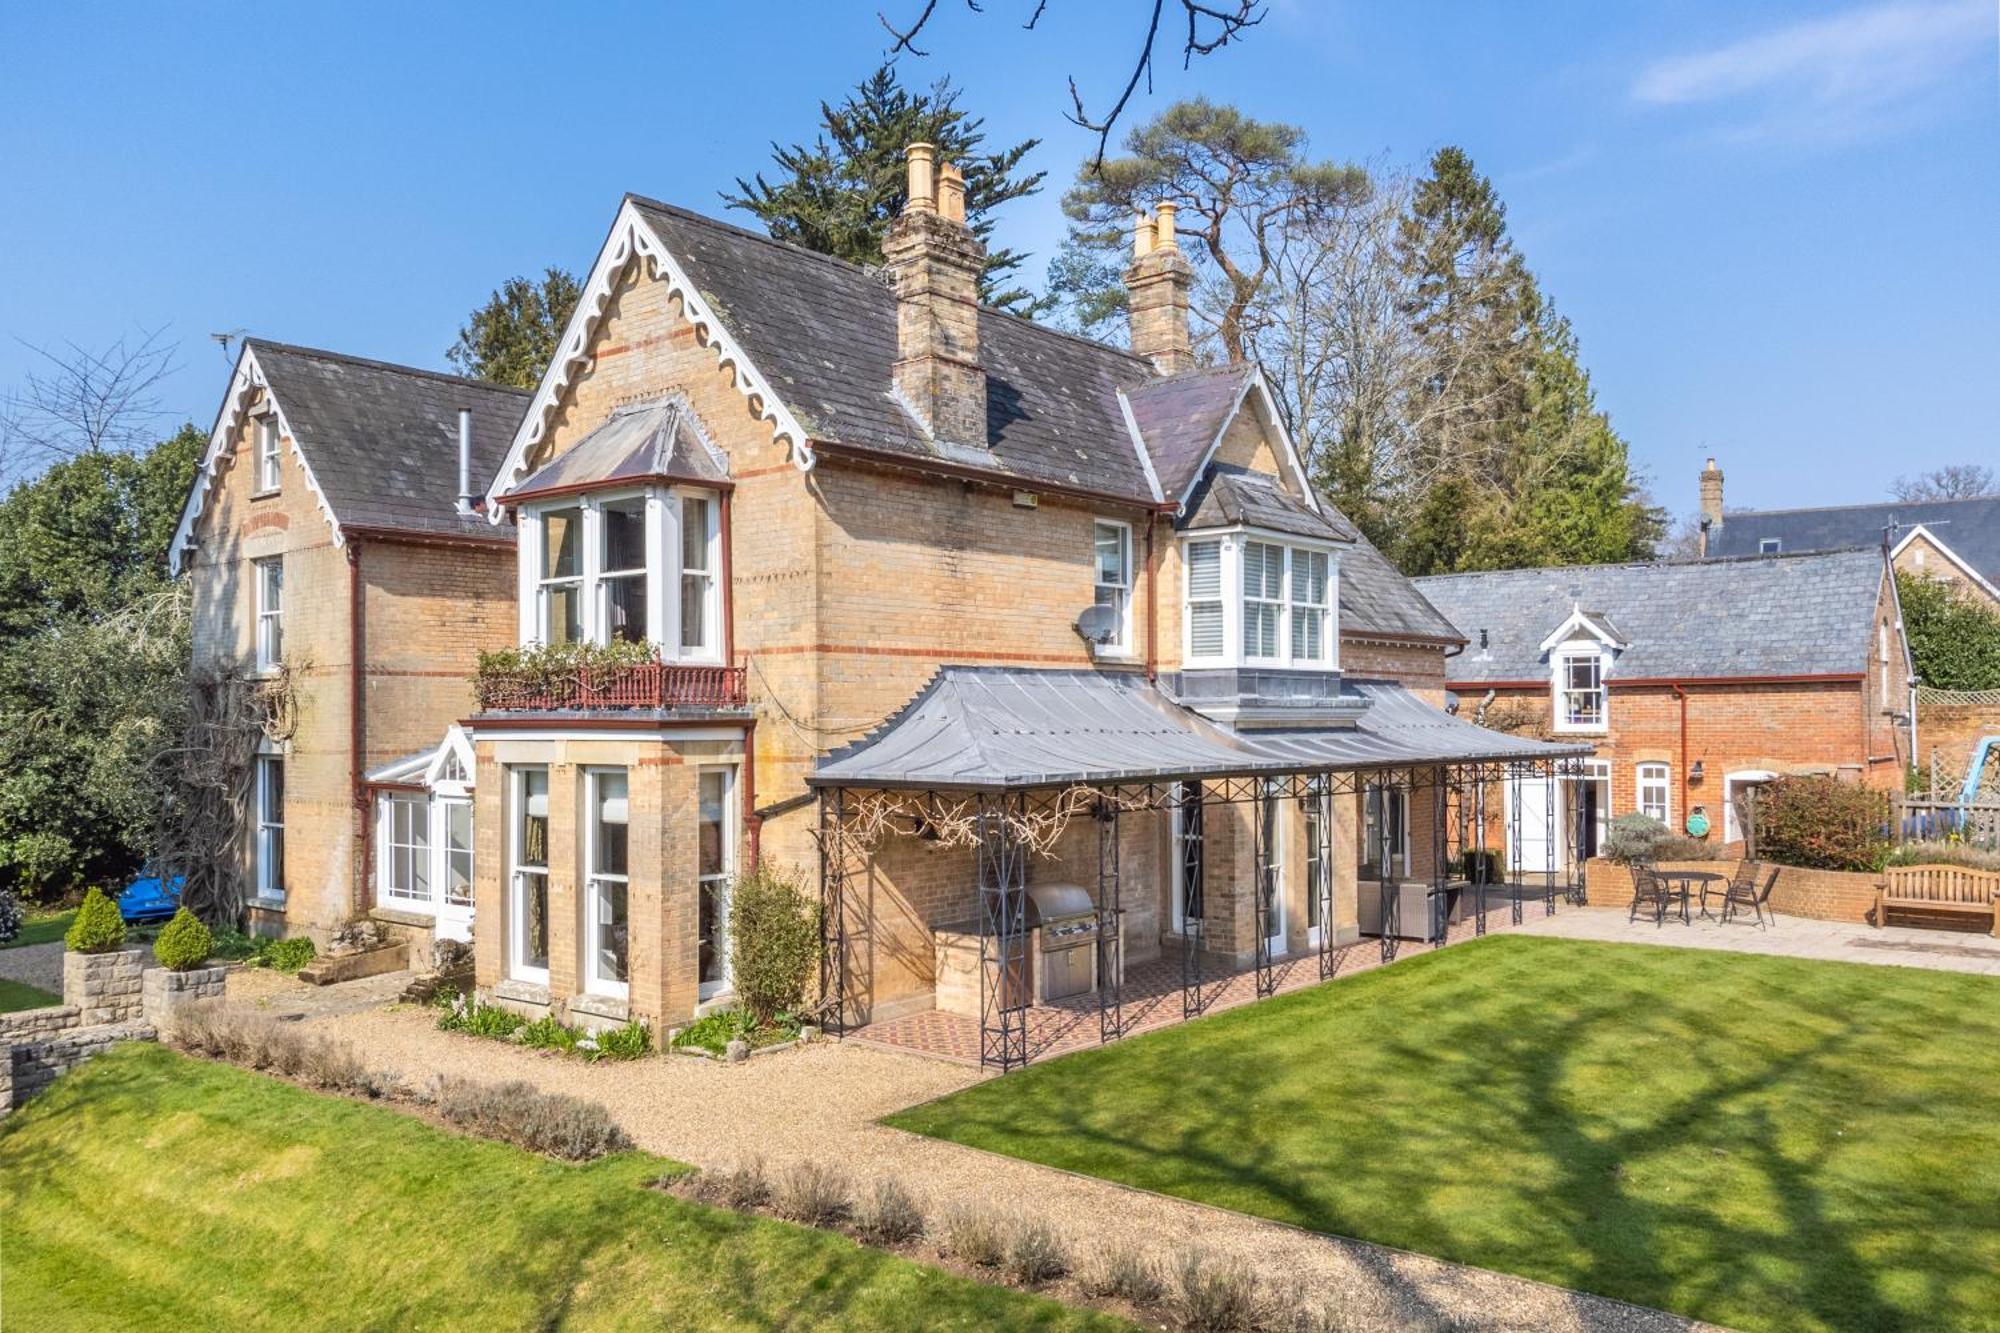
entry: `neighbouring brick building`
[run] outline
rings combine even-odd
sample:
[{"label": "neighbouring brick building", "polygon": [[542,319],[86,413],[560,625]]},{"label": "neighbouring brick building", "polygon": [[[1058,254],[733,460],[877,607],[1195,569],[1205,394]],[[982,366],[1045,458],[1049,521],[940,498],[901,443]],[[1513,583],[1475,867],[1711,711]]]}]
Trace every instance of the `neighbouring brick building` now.
[{"label": "neighbouring brick building", "polygon": [[[1468,640],[1468,648],[1447,661],[1448,677],[1465,711],[1487,723],[1533,734],[1588,739],[1596,751],[1577,780],[1533,794],[1578,817],[1584,855],[1594,851],[1614,817],[1642,810],[1681,830],[1705,823],[1709,840],[1735,841],[1739,835],[1729,795],[1739,787],[1785,774],[1818,773],[1899,790],[1909,762],[1910,675],[1894,585],[1878,548],[1756,558],[1518,570],[1422,578],[1415,583]],[[1555,848],[1533,845],[1509,850],[1534,862],[1558,854]]]},{"label": "neighbouring brick building", "polygon": [[[526,394],[427,371],[254,339],[243,344],[173,544],[171,561],[193,588],[195,671],[258,678],[288,673],[299,701],[293,734],[265,744],[246,778],[240,860],[254,930],[318,937],[367,912],[377,899],[369,856],[374,809],[368,770],[435,739],[470,706],[468,679],[479,651],[512,644],[515,629],[513,533],[461,504],[461,491],[484,486],[516,430]],[[470,445],[466,485],[461,484],[461,411]]]},{"label": "neighbouring brick building", "polygon": [[1745,556],[1813,552],[1862,547],[1887,547],[1898,572],[1946,581],[2000,609],[2000,496],[1947,500],[1881,502],[1855,505],[1769,510],[1727,510],[1723,500],[1723,474],[1711,458],[1700,477],[1704,553],[1713,556]]}]

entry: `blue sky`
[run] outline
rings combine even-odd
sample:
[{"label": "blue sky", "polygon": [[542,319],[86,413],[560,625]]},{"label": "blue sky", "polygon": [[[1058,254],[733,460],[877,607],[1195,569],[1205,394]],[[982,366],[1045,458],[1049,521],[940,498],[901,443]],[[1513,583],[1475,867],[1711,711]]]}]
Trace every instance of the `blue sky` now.
[{"label": "blue sky", "polygon": [[[1184,73],[1165,46],[1154,96],[1134,102],[1135,118],[1195,91],[1305,126],[1326,157],[1411,163],[1456,142],[1497,182],[1520,247],[1576,328],[1600,397],[1669,508],[1691,510],[1702,456],[1721,456],[1732,507],[1880,499],[1892,477],[1951,461],[2000,461],[2000,57],[1994,0],[1831,5],[1360,4],[1275,0],[1263,26]],[[717,192],[766,161],[768,141],[810,136],[820,97],[837,95],[874,67],[887,42],[875,12],[915,13],[919,0],[704,2],[622,5],[7,5],[0,8],[0,387],[16,384],[32,358],[16,340],[100,345],[133,328],[169,325],[183,347],[167,406],[207,425],[227,368],[208,333],[229,330],[436,366],[464,313],[505,277],[553,263],[585,269],[624,190],[718,212]],[[1115,90],[1139,37],[1144,0],[1053,0],[1038,32],[1020,30],[1032,0],[985,0],[983,16],[944,0],[921,59],[903,57],[913,83],[949,73],[998,140],[1045,139],[1033,161],[1063,180],[1091,146],[1062,116],[1072,72],[1097,104]],[[1046,259],[1063,227],[1053,191],[1013,206],[1000,238]]]}]

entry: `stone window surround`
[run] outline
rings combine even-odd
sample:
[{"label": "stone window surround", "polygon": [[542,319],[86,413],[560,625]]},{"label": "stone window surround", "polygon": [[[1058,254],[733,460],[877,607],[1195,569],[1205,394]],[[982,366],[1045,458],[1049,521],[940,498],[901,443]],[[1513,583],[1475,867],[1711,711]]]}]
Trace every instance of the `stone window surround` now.
[{"label": "stone window surround", "polygon": [[[577,510],[580,516],[578,587],[583,640],[601,644],[608,639],[604,601],[607,582],[602,565],[602,515],[605,504],[643,497],[646,503],[646,638],[668,660],[720,665],[720,494],[696,487],[631,486],[598,490],[523,504],[517,513],[519,574],[519,635],[522,646],[550,641],[543,611],[543,517],[552,511]],[[705,569],[684,568],[681,528],[684,499],[706,502]],[[683,574],[706,578],[701,614],[702,642],[692,647],[681,644]]]},{"label": "stone window surround", "polygon": [[[1226,528],[1206,528],[1182,535],[1182,662],[1188,669],[1231,666],[1285,667],[1309,670],[1338,671],[1340,666],[1339,585],[1339,555],[1334,545],[1293,535],[1239,525]],[[1244,548],[1251,543],[1282,548],[1284,572],[1277,602],[1276,657],[1249,655],[1245,639]],[[1218,544],[1223,650],[1218,654],[1196,654],[1193,643],[1189,548],[1208,543]],[[1303,603],[1296,596],[1294,579],[1301,553],[1324,554],[1327,563],[1325,602]],[[1324,627],[1318,659],[1293,655],[1293,618],[1300,605],[1324,615]]]}]

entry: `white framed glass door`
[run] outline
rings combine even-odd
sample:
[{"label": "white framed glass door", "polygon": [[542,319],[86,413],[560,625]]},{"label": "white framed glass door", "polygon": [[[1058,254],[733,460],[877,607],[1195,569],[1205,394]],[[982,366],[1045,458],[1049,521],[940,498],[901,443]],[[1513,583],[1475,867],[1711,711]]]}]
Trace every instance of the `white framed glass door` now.
[{"label": "white framed glass door", "polygon": [[473,846],[473,807],[470,798],[434,798],[434,826],[441,830],[436,851],[438,865],[435,879],[439,886],[437,933],[439,937],[462,941],[470,941],[474,911]]}]

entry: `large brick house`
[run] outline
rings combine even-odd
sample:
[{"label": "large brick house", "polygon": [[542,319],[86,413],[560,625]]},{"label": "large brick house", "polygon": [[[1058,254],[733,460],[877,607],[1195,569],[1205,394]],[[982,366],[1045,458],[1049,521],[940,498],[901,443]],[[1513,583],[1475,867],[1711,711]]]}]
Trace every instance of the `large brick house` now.
[{"label": "large brick house", "polygon": [[[1420,578],[1415,584],[1469,641],[1467,649],[1447,661],[1449,684],[1475,719],[1529,734],[1586,739],[1596,748],[1579,781],[1554,793],[1579,823],[1578,855],[1593,853],[1615,817],[1639,810],[1680,829],[1705,828],[1710,840],[1735,841],[1740,835],[1732,793],[1780,774],[1824,773],[1881,788],[1899,788],[1910,759],[1910,671],[1893,584],[1878,548],[1757,558],[1516,570]],[[1556,849],[1534,846],[1515,850],[1533,860],[1558,854]]]},{"label": "large brick house", "polygon": [[[1255,367],[1195,367],[1187,327],[1191,276],[1168,205],[1134,220],[1129,351],[1086,341],[978,305],[982,248],[964,221],[962,178],[919,145],[910,152],[910,205],[891,231],[880,270],[853,266],[636,196],[622,201],[550,367],[529,400],[497,394],[471,433],[487,482],[476,506],[452,495],[449,438],[432,430],[475,392],[461,380],[407,377],[436,390],[407,419],[436,439],[401,472],[370,454],[384,488],[442,525],[406,543],[477,583],[441,598],[470,622],[448,651],[427,626],[446,606],[413,600],[404,632],[368,631],[357,699],[390,691],[376,644],[412,655],[396,690],[435,680],[423,728],[413,707],[323,765],[325,912],[351,887],[351,910],[472,937],[479,988],[507,1005],[577,1021],[678,1023],[731,997],[731,886],[760,862],[820,886],[835,1020],[855,1024],[935,1011],[972,1024],[1001,1065],[1019,1061],[1024,1010],[1075,991],[1115,997],[1126,971],[1172,955],[1194,970],[1272,967],[1373,933],[1443,937],[1446,884],[1465,845],[1465,794],[1501,773],[1542,782],[1589,747],[1509,736],[1451,715],[1445,668],[1463,637],[1314,490]],[[231,608],[203,640],[242,648],[244,542],[245,504],[226,484],[244,411],[229,409],[189,516],[198,585]],[[363,621],[397,609],[367,590],[386,525],[372,520],[358,574],[344,491],[316,521],[326,578],[317,612],[356,596]],[[533,653],[555,643],[648,645],[647,660],[561,672],[487,671],[470,704],[474,650],[504,641]],[[313,465],[387,434],[305,428],[258,343],[248,373],[291,413]],[[339,817],[372,840],[336,865]],[[342,408],[365,419],[392,397],[386,386]],[[327,659],[347,661],[331,623]]]},{"label": "large brick house", "polygon": [[1703,551],[1710,556],[1753,556],[1886,546],[1898,572],[1947,582],[2000,609],[2000,496],[1951,500],[1901,501],[1839,506],[1768,510],[1726,510],[1723,497],[1723,474],[1712,457],[1700,476]]},{"label": "large brick house", "polygon": [[[513,537],[462,502],[492,474],[522,415],[526,394],[427,371],[254,339],[242,346],[170,552],[174,568],[190,580],[194,609],[193,655],[196,672],[290,677],[298,703],[292,735],[264,746],[249,777],[239,856],[253,930],[319,937],[369,910],[376,897],[367,855],[374,809],[367,773],[439,734],[466,711],[467,681],[479,651],[512,643],[515,629]],[[470,446],[461,480],[461,443]]]}]

